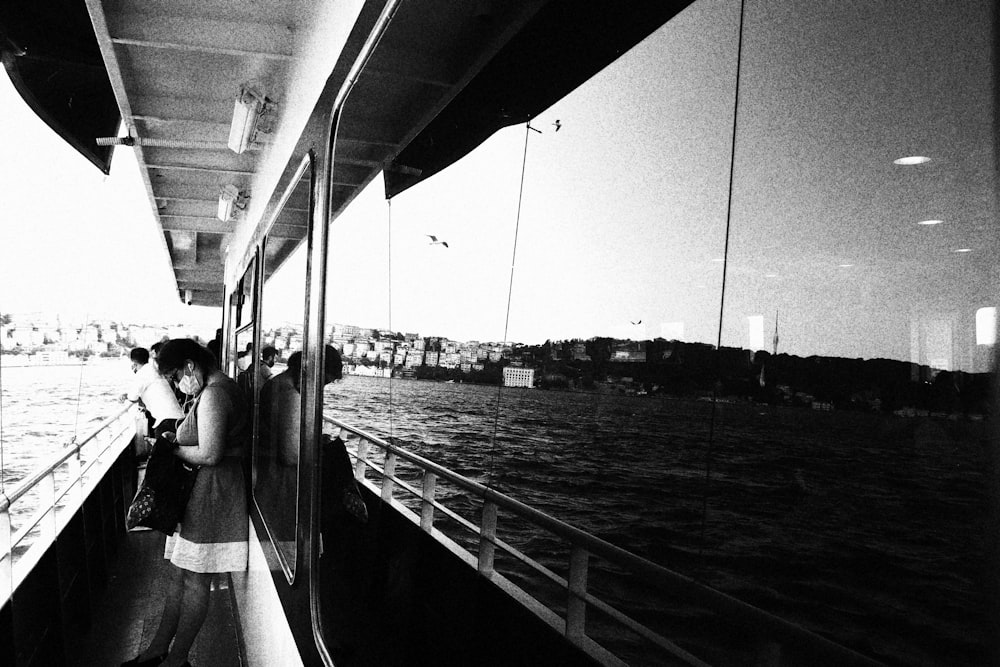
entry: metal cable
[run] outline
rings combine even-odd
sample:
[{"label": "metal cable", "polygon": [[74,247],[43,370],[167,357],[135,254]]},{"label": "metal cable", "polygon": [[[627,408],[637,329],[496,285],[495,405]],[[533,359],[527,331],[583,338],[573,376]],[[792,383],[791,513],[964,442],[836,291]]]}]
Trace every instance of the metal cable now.
[{"label": "metal cable", "polygon": [[713,385],[713,396],[708,443],[706,448],[705,469],[705,478],[702,501],[702,512],[700,533],[699,562],[703,563],[702,555],[705,545],[708,497],[711,477],[712,453],[716,423],[719,385],[721,381],[721,358],[722,334],[731,221],[734,172],[735,162],[737,120],[739,104],[739,89],[742,59],[743,31],[745,0],[741,0],[740,6],[736,71],[729,180],[728,190],[722,280],[720,299],[716,353],[716,381]]},{"label": "metal cable", "polygon": [[[504,327],[503,346],[507,345],[510,312],[516,261],[517,245],[523,195],[529,134],[532,129],[529,118],[525,125],[525,134],[517,209],[514,234],[508,295]],[[498,384],[498,389],[489,463],[486,487],[493,487],[493,476],[495,464],[496,445],[503,383],[502,374]]]},{"label": "metal cable", "polygon": [[[82,382],[85,363],[81,363],[78,386],[78,394],[75,417],[74,428],[74,434],[71,440],[67,444],[75,443],[78,435],[78,425],[82,392]],[[83,332],[83,341],[84,347],[86,350],[86,343],[87,331],[89,327],[89,313],[85,317],[85,322]]]},{"label": "metal cable", "polygon": [[5,471],[4,450],[3,427],[3,397],[2,354],[0,354],[0,495],[5,494]]},{"label": "metal cable", "polygon": [[395,353],[395,340],[392,328],[392,259],[391,238],[392,234],[391,219],[391,199],[387,199],[387,229],[388,296],[388,328],[390,335],[389,383],[388,387],[389,399],[389,441],[392,442],[394,432],[393,411],[393,396],[392,392],[393,388],[392,375]]}]

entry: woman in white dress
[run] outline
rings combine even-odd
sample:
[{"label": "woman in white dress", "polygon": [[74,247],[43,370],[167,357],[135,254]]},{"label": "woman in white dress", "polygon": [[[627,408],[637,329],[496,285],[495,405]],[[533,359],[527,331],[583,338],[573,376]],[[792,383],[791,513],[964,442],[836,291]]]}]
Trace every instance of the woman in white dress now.
[{"label": "woman in white dress", "polygon": [[248,514],[242,458],[248,445],[250,432],[249,412],[246,399],[236,383],[218,369],[218,363],[211,352],[193,340],[173,339],[164,344],[157,358],[160,374],[175,383],[194,400],[192,406],[177,428],[175,454],[185,462],[200,467],[180,527],[166,541],[165,556],[175,567],[166,596],[166,602],[157,632],[149,646],[138,656],[124,665],[161,665],[165,667],[185,667],[191,647],[206,617],[211,580],[214,573],[244,571],[247,566]]}]

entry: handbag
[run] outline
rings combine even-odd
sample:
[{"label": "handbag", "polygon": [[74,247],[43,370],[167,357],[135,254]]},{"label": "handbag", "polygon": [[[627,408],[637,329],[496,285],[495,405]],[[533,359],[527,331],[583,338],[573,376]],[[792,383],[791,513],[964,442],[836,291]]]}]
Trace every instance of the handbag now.
[{"label": "handbag", "polygon": [[173,534],[183,517],[199,468],[182,461],[172,453],[176,444],[162,437],[157,437],[147,464],[144,479],[129,508],[126,519],[126,526],[130,530],[139,526],[150,528],[164,533],[169,536]]}]

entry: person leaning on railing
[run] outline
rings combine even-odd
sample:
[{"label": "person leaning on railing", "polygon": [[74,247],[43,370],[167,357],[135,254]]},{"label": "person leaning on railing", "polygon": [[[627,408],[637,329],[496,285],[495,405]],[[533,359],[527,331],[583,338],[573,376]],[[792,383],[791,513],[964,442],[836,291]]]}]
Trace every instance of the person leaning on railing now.
[{"label": "person leaning on railing", "polygon": [[166,594],[166,601],[157,631],[149,646],[126,665],[163,665],[167,667],[187,666],[188,654],[207,613],[212,573],[243,571],[247,568],[248,515],[242,462],[250,431],[246,399],[234,381],[219,370],[215,357],[208,349],[190,339],[173,339],[164,344],[157,357],[160,375],[170,379],[194,400],[186,416],[177,426],[176,434],[163,434],[178,445],[174,453],[186,463],[200,467],[182,520],[175,534],[166,539],[165,557],[175,566]]},{"label": "person leaning on railing", "polygon": [[130,353],[131,366],[135,377],[127,392],[120,396],[121,401],[139,402],[146,412],[149,420],[149,432],[157,436],[167,431],[174,431],[177,420],[182,419],[184,414],[168,381],[159,374],[155,363],[151,360],[149,351],[141,347],[136,347]]}]

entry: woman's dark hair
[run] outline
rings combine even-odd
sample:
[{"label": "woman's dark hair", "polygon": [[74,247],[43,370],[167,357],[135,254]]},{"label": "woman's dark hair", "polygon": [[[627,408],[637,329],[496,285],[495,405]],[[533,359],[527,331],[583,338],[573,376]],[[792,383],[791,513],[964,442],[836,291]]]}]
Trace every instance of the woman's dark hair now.
[{"label": "woman's dark hair", "polygon": [[158,368],[161,375],[169,375],[182,367],[186,360],[192,360],[205,371],[218,370],[218,363],[214,354],[205,347],[191,339],[171,339],[164,344],[157,355]]}]

